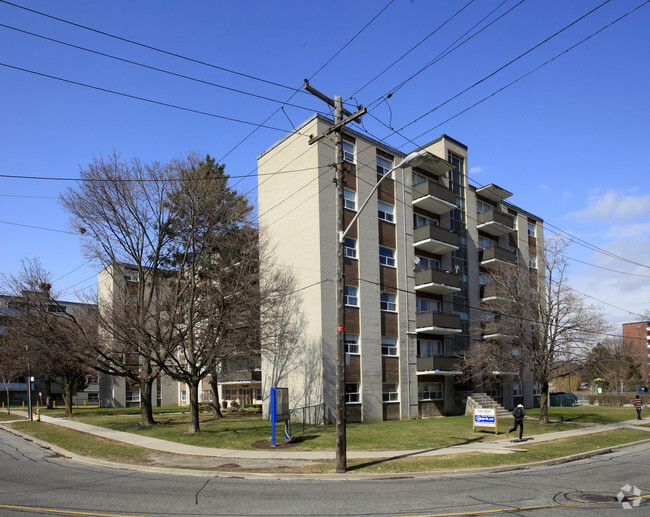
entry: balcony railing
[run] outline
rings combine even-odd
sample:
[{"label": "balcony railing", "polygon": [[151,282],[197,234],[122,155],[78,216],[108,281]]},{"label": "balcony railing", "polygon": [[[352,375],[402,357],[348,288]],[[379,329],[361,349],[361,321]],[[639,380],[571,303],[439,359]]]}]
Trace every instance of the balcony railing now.
[{"label": "balcony railing", "polygon": [[436,371],[457,371],[459,368],[459,361],[457,357],[443,356],[425,356],[421,357],[417,357],[417,371],[421,372]]},{"label": "balcony railing", "polygon": [[477,228],[482,231],[494,236],[498,236],[507,234],[513,232],[515,228],[514,217],[508,214],[495,209],[477,212]]},{"label": "balcony railing", "polygon": [[429,224],[417,227],[414,231],[414,246],[418,249],[424,250],[436,254],[444,254],[459,249],[457,244],[458,240],[458,235],[449,230],[436,225]]},{"label": "balcony railing", "polygon": [[461,324],[460,317],[456,315],[430,312],[416,314],[416,330],[419,332],[424,332],[442,335],[461,333]]},{"label": "balcony railing", "polygon": [[437,294],[446,294],[460,291],[460,282],[457,274],[445,271],[430,268],[415,271],[415,287],[416,291]]},{"label": "balcony railing", "polygon": [[492,247],[479,250],[479,262],[481,266],[490,267],[496,265],[500,262],[504,263],[513,264],[517,264],[517,252],[513,250],[497,247]]},{"label": "balcony railing", "polygon": [[417,207],[439,215],[446,213],[456,208],[456,194],[447,188],[437,183],[430,181],[425,181],[413,186],[413,207]]}]

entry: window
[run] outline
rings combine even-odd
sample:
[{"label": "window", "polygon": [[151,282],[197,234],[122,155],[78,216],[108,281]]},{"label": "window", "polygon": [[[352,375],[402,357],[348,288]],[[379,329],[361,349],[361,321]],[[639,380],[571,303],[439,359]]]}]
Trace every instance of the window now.
[{"label": "window", "polygon": [[377,156],[377,172],[378,176],[384,176],[389,174],[388,178],[392,178],[392,174],[391,170],[393,166],[392,161],[379,156]]},{"label": "window", "polygon": [[379,261],[380,265],[391,267],[395,268],[395,250],[386,247],[380,246],[379,249]]},{"label": "window", "polygon": [[345,296],[344,294],[345,301],[345,305],[357,307],[358,305],[358,287],[346,285],[345,288]]},{"label": "window", "polygon": [[345,398],[346,404],[351,404],[360,403],[360,392],[358,383],[346,383],[345,388]]},{"label": "window", "polygon": [[412,174],[412,186],[415,186],[421,183],[428,181],[429,179],[425,176],[421,174],[414,172]]},{"label": "window", "polygon": [[381,341],[382,351],[382,355],[387,356],[397,356],[397,338],[393,337],[382,337]]},{"label": "window", "polygon": [[435,220],[420,214],[414,213],[414,227],[417,228],[422,226],[429,225],[438,226],[438,221]]},{"label": "window", "polygon": [[477,200],[477,213],[480,213],[487,212],[493,209],[493,207],[489,204],[481,200]]},{"label": "window", "polygon": [[138,271],[134,271],[126,270],[124,274],[124,277],[127,282],[138,282],[139,276],[139,275]]},{"label": "window", "polygon": [[97,392],[89,392],[88,395],[88,403],[91,404],[98,404],[99,402],[99,393]]},{"label": "window", "polygon": [[182,403],[186,403],[187,401],[187,394],[186,390],[181,390],[180,393],[180,402]]},{"label": "window", "polygon": [[345,333],[344,338],[344,346],[346,354],[359,354],[359,334],[353,334]]},{"label": "window", "polygon": [[383,311],[396,312],[397,308],[396,307],[396,295],[393,293],[381,293],[380,298],[380,309]]},{"label": "window", "polygon": [[495,246],[495,242],[492,240],[488,238],[484,237],[479,237],[479,250],[485,249],[487,248],[491,248]]},{"label": "window", "polygon": [[382,383],[382,402],[399,402],[398,383]]},{"label": "window", "polygon": [[255,391],[256,394],[255,397],[257,401],[262,401],[263,399],[262,390],[261,388],[257,388]]},{"label": "window", "polygon": [[213,394],[212,390],[204,390],[202,391],[201,400],[203,402],[212,402],[213,400]]},{"label": "window", "polygon": [[354,164],[355,147],[355,143],[343,140],[342,144],[343,154],[343,160]]},{"label": "window", "polygon": [[345,237],[344,240],[344,256],[350,258],[357,259],[357,248],[356,250],[357,239]]},{"label": "window", "polygon": [[344,208],[354,211],[356,211],[356,192],[348,189],[344,189]]},{"label": "window", "polygon": [[440,301],[431,299],[423,298],[416,298],[416,313],[440,313]]},{"label": "window", "polygon": [[518,397],[522,396],[523,393],[522,388],[522,384],[520,383],[513,383],[513,395],[514,397]]},{"label": "window", "polygon": [[420,401],[441,400],[443,399],[443,382],[425,382],[418,384],[418,398]]},{"label": "window", "polygon": [[394,206],[384,202],[378,200],[378,215],[379,219],[389,222],[394,222]]},{"label": "window", "polygon": [[222,395],[223,400],[233,400],[237,398],[237,389],[224,389],[223,392],[223,397]]},{"label": "window", "polygon": [[535,223],[530,221],[528,221],[528,236],[531,237],[536,237],[536,230]]},{"label": "window", "polygon": [[487,395],[491,397],[498,398],[502,396],[502,386],[500,382],[497,381],[493,382],[489,382],[485,384],[484,388]]},{"label": "window", "polygon": [[540,396],[541,394],[541,383],[539,382],[535,382],[533,386],[533,396]]},{"label": "window", "polygon": [[140,402],[140,392],[138,391],[127,391],[126,394],[126,402],[129,403],[136,403]]},{"label": "window", "polygon": [[536,256],[531,254],[530,256],[529,254],[529,267],[532,269],[537,269],[537,258]]},{"label": "window", "polygon": [[417,256],[416,266],[416,270],[420,271],[428,269],[433,269],[437,270],[440,268],[440,264],[438,260],[426,257]]},{"label": "window", "polygon": [[417,357],[425,357],[438,356],[442,355],[443,348],[442,341],[438,340],[422,339],[418,339],[417,343],[418,349]]}]

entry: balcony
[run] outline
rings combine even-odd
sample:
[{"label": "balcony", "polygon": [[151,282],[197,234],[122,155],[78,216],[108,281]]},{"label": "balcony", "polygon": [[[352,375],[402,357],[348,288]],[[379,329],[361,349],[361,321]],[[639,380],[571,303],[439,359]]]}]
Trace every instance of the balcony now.
[{"label": "balcony", "polygon": [[426,356],[422,357],[417,357],[417,372],[436,372],[438,371],[443,372],[458,371],[459,367],[458,358],[447,356]]},{"label": "balcony", "polygon": [[225,373],[221,373],[217,378],[218,384],[233,384],[246,383],[261,382],[261,370],[257,369],[258,370],[246,370],[236,371]]},{"label": "balcony", "polygon": [[415,272],[415,288],[416,292],[422,292],[442,295],[460,291],[460,284],[458,275],[450,272],[430,268],[421,270]]},{"label": "balcony", "polygon": [[431,313],[424,313],[416,314],[416,331],[441,335],[456,334],[461,333],[461,324],[460,317],[456,315],[437,313],[429,312]]},{"label": "balcony", "polygon": [[496,237],[513,232],[515,228],[515,220],[513,216],[495,209],[477,212],[477,229]]},{"label": "balcony", "polygon": [[488,248],[485,248],[479,251],[479,262],[481,266],[489,268],[504,264],[513,265],[517,263],[517,252],[512,250],[498,247],[492,247]]},{"label": "balcony", "polygon": [[415,248],[426,251],[431,253],[440,255],[460,249],[457,244],[459,236],[451,231],[438,226],[429,224],[415,228],[414,233],[414,244]]},{"label": "balcony", "polygon": [[430,181],[425,181],[418,184],[413,187],[413,207],[420,208],[439,215],[446,213],[456,208],[456,197],[455,193],[440,184]]},{"label": "balcony", "polygon": [[501,300],[510,300],[510,297],[506,296],[502,293],[499,293],[494,285],[480,285],[480,297],[482,301]]}]

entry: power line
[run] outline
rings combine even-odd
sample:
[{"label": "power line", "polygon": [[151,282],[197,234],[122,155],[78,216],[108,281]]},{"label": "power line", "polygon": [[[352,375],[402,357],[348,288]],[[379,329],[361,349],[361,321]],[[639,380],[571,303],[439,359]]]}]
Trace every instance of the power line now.
[{"label": "power line", "polygon": [[195,82],[206,85],[215,87],[236,93],[249,96],[260,99],[285,105],[307,111],[315,111],[309,108],[294,104],[289,104],[282,101],[265,96],[200,79],[152,66],[139,62],[123,58],[117,56],[76,45],[52,38],[34,33],[4,24],[0,24],[0,26],[12,30],[73,48],[105,57],[122,62],[130,64],[154,71]]},{"label": "power line", "polygon": [[72,235],[78,235],[78,232],[75,232],[50,228],[32,225],[18,223],[6,221],[0,221],[0,224],[3,224],[28,228],[43,230],[67,234]]},{"label": "power line", "polygon": [[43,73],[15,66],[0,62],[0,66],[3,66],[12,69],[59,81],[84,87],[91,89],[153,104],[211,117],[237,123],[283,132],[288,132],[284,129],[266,125],[262,125],[247,121],[230,117],[215,114],[200,110],[189,108],[147,98],[129,94],[92,85]]},{"label": "power line", "polygon": [[3,3],[42,16],[70,25],[121,41],[167,55],[198,64],[229,73],[274,86],[293,91],[295,93],[303,92],[299,89],[297,89],[258,77],[240,72],[203,61],[185,56],[126,38],[70,21],[42,12],[4,0],[0,0]]}]

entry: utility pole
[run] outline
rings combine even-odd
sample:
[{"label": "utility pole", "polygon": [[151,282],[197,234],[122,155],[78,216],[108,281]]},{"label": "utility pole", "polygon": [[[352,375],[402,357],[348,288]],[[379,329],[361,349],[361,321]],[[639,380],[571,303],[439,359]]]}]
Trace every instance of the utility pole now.
[{"label": "utility pole", "polygon": [[[309,81],[305,79],[304,86],[307,91],[322,100],[335,109],[335,124],[326,133],[309,139],[310,145],[335,132],[336,174],[335,181],[337,189],[336,202],[337,232],[337,253],[335,286],[336,292],[336,334],[337,338],[336,343],[336,472],[341,473],[346,472],[346,415],[345,392],[345,354],[344,350],[345,316],[344,293],[345,284],[344,278],[344,181],[342,135],[344,126],[348,123],[353,121],[357,122],[360,117],[367,112],[362,106],[355,114],[343,109],[341,96],[337,96],[332,100],[314,88],[309,85]],[[348,117],[343,119],[343,114]]]}]

